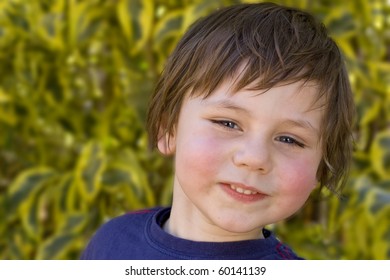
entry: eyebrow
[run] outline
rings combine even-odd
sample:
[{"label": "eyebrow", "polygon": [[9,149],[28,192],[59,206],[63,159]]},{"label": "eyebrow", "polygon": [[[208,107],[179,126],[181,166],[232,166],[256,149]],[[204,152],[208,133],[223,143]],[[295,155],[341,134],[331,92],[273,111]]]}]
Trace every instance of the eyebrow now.
[{"label": "eyebrow", "polygon": [[235,103],[230,101],[230,100],[225,99],[223,100],[222,100],[214,102],[211,104],[210,105],[214,106],[218,109],[226,109],[233,110],[240,113],[244,113],[247,115],[251,115],[250,112],[245,109],[241,107],[236,105]]},{"label": "eyebrow", "polygon": [[310,122],[306,120],[302,120],[298,119],[297,120],[293,119],[288,119],[284,121],[283,120],[282,124],[290,127],[296,127],[305,129],[312,130],[318,135],[320,135],[319,130],[320,129],[315,128]]}]

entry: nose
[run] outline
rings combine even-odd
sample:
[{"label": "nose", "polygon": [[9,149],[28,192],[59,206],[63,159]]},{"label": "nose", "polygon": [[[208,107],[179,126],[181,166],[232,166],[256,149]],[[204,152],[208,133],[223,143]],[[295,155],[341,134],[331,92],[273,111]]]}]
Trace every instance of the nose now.
[{"label": "nose", "polygon": [[270,154],[270,147],[265,140],[259,137],[255,137],[249,138],[248,138],[241,142],[238,146],[233,156],[233,161],[235,165],[239,167],[246,168],[253,171],[259,171],[263,173],[267,173],[270,171],[272,164]]}]

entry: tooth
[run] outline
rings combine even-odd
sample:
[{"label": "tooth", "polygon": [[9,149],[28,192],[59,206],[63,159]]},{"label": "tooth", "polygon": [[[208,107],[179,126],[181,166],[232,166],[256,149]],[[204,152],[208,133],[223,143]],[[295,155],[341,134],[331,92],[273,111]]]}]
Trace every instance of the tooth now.
[{"label": "tooth", "polygon": [[257,192],[255,191],[247,190],[240,187],[238,187],[234,185],[230,185],[230,187],[233,191],[234,190],[239,193],[247,195],[256,194]]},{"label": "tooth", "polygon": [[237,186],[236,190],[239,194],[240,193],[244,194],[245,192],[242,188],[238,187]]}]

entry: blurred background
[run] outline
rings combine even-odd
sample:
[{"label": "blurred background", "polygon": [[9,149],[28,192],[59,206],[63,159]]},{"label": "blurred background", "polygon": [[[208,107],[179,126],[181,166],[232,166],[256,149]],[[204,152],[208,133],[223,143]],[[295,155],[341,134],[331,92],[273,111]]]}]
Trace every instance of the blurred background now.
[{"label": "blurred background", "polygon": [[[220,7],[242,2],[261,2],[256,1],[210,0],[20,0],[0,0],[0,259],[76,259],[98,227],[109,219],[132,210],[170,203],[172,174],[170,159],[163,158],[155,151],[149,151],[145,129],[145,116],[148,100],[167,57],[187,27],[198,18]],[[350,1],[328,0],[285,0],[274,2],[308,10],[323,22],[345,55],[358,109],[358,120],[355,131],[354,162],[348,184],[341,199],[327,193],[314,193],[304,209],[287,221],[271,226],[279,237],[293,247],[298,254],[309,259],[390,259],[390,0],[360,0]]]}]

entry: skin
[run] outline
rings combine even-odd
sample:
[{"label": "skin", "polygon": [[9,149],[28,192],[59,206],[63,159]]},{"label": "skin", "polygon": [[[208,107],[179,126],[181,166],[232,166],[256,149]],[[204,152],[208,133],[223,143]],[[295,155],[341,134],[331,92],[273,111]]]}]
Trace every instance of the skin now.
[{"label": "skin", "polygon": [[235,93],[230,92],[231,83],[227,81],[207,98],[199,97],[186,98],[182,105],[177,125],[173,133],[160,138],[158,148],[164,155],[175,155],[175,172],[172,211],[169,219],[164,226],[164,230],[173,235],[190,240],[223,242],[263,238],[261,231],[264,226],[283,220],[298,211],[304,204],[317,183],[316,173],[322,156],[319,130],[324,113],[320,106],[315,106],[317,93],[316,88],[312,83],[304,86],[300,82],[272,88],[265,92],[244,89]]}]

